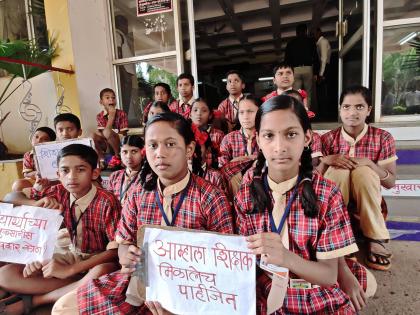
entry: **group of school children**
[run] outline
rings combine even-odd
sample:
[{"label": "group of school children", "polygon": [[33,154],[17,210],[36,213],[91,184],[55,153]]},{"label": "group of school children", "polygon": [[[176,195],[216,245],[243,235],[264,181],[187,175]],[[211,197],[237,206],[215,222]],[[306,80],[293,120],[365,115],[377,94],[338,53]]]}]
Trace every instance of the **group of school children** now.
[{"label": "group of school children", "polygon": [[[44,262],[36,261],[26,265],[4,264],[0,269],[0,314],[28,314],[32,309],[44,304],[54,304],[52,314],[171,314],[156,301],[146,301],[138,307],[127,302],[127,291],[131,276],[144,253],[137,243],[137,231],[143,224],[150,224],[245,235],[249,250],[264,262],[288,268],[290,280],[282,306],[273,314],[354,314],[363,308],[376,289],[376,282],[372,274],[356,260],[361,258],[357,243],[366,246],[365,264],[372,269],[389,270],[393,254],[385,247],[390,237],[385,224],[386,208],[381,195],[381,186],[388,188],[394,186],[396,174],[396,155],[394,139],[386,131],[370,126],[366,122],[372,108],[370,91],[360,85],[343,90],[339,103],[342,126],[320,136],[311,129],[310,117],[315,115],[305,106],[306,92],[293,90],[293,67],[283,63],[274,68],[274,83],[277,89],[261,99],[245,92],[245,80],[238,71],[228,71],[226,86],[229,95],[216,109],[203,98],[193,99],[194,79],[190,74],[182,74],[177,78],[178,99],[171,102],[171,91],[167,84],[159,83],[154,86],[154,101],[144,109],[144,138],[137,135],[127,135],[127,114],[116,108],[115,93],[110,89],[101,90],[100,99],[103,110],[97,115],[98,129],[94,136],[96,150],[80,144],[71,144],[61,150],[57,157],[59,183],[40,178],[34,165],[32,151],[24,155],[24,179],[16,182],[6,201],[60,210],[65,220],[52,259]],[[54,121],[55,132],[47,127],[39,128],[32,137],[32,146],[41,142],[77,138],[82,132],[79,119],[71,114],[59,114]],[[272,274],[257,267],[256,280],[257,314],[267,314],[267,299],[271,291]],[[102,189],[100,175],[104,153],[109,146],[113,151],[111,166],[125,167],[111,174],[108,187]]]}]

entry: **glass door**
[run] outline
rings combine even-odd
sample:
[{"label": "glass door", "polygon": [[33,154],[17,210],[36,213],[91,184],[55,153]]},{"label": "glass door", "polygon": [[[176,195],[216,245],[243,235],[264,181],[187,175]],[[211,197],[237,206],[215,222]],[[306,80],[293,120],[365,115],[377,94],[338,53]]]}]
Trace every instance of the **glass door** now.
[{"label": "glass door", "polygon": [[369,0],[353,0],[349,1],[339,0],[339,20],[336,31],[339,37],[339,87],[338,91],[340,96],[342,90],[351,85],[360,84],[369,87],[369,46],[370,24],[370,5]]}]

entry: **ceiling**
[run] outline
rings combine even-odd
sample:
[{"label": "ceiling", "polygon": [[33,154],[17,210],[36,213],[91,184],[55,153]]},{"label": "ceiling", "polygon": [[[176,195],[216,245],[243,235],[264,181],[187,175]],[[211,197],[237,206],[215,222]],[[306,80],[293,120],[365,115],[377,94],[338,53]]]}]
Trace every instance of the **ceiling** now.
[{"label": "ceiling", "polygon": [[[253,64],[262,63],[271,63],[282,59],[287,42],[295,35],[295,29],[298,24],[305,23],[310,27],[315,23],[319,23],[319,25],[331,44],[333,49],[337,47],[337,39],[335,35],[335,24],[338,19],[338,1],[276,0],[218,0],[206,1],[194,1],[194,12],[197,56],[199,68],[204,69],[224,64],[249,63]],[[183,19],[183,34],[188,31],[188,23]],[[184,36],[184,43],[188,45],[189,38]]]}]

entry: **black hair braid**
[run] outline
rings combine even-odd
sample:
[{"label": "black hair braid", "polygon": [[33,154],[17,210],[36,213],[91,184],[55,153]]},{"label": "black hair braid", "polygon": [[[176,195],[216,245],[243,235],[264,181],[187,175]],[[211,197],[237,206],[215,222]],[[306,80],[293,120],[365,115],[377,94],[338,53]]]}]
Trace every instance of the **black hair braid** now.
[{"label": "black hair braid", "polygon": [[252,200],[253,204],[253,213],[264,212],[267,207],[269,203],[270,197],[266,191],[264,187],[263,171],[266,161],[264,156],[261,151],[258,153],[256,166],[253,172],[253,181],[250,187]]},{"label": "black hair braid", "polygon": [[303,152],[301,157],[301,161],[300,174],[302,182],[302,203],[304,210],[305,215],[312,218],[318,216],[318,208],[317,197],[313,188],[312,183],[312,174],[313,168],[311,155],[312,151],[310,147],[306,147]]},{"label": "black hair braid", "polygon": [[151,168],[147,159],[144,159],[144,162],[140,172],[140,182],[142,186],[145,190],[150,191],[155,190],[157,186],[157,181],[158,177],[153,171]]},{"label": "black hair braid", "polygon": [[192,173],[196,175],[201,177],[204,175],[204,171],[202,168],[202,160],[201,149],[199,145],[197,143],[195,146],[195,149],[192,160]]}]

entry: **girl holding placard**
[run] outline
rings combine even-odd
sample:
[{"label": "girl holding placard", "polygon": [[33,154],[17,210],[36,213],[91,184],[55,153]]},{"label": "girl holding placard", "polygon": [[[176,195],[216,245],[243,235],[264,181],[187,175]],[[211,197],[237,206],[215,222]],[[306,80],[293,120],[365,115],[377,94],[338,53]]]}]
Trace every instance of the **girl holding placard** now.
[{"label": "girl holding placard", "polygon": [[[239,234],[248,236],[249,248],[259,257],[262,269],[257,278],[257,314],[267,314],[273,312],[277,314],[289,313],[298,314],[324,314],[328,313],[353,314],[354,309],[349,298],[343,290],[340,281],[348,281],[348,274],[353,277],[343,257],[358,250],[351,228],[349,218],[339,189],[331,182],[312,172],[312,163],[310,146],[311,135],[309,118],[303,105],[294,98],[287,96],[277,96],[265,102],[259,109],[256,115],[256,135],[260,151],[258,155],[256,167],[246,173],[241,187],[235,198]],[[366,289],[366,276],[365,269],[353,261],[348,263],[359,278],[360,284],[356,281],[360,288]],[[289,269],[289,278],[279,278],[270,271],[276,270],[276,265]]]}]

